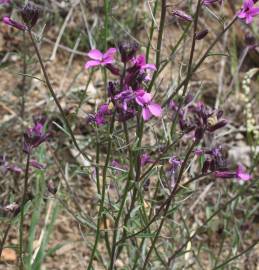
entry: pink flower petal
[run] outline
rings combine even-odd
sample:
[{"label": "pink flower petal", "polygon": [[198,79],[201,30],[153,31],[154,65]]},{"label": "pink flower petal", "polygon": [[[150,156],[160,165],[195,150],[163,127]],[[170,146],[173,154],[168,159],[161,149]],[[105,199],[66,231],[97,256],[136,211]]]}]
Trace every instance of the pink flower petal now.
[{"label": "pink flower petal", "polygon": [[152,116],[152,115],[148,108],[143,108],[142,114],[144,121],[148,121]]},{"label": "pink flower petal", "polygon": [[146,64],[141,67],[143,69],[147,69],[155,71],[157,70],[156,66],[153,64]]},{"label": "pink flower petal", "polygon": [[250,12],[250,15],[254,17],[254,16],[259,15],[259,7],[257,8],[252,8]]},{"label": "pink flower petal", "polygon": [[100,62],[103,58],[103,55],[100,51],[96,49],[93,49],[87,53],[88,57],[89,57],[94,60],[99,60]]},{"label": "pink flower petal", "polygon": [[106,59],[107,57],[112,58],[114,57],[114,55],[116,52],[117,51],[116,48],[109,48],[103,55],[103,59]]},{"label": "pink flower petal", "polygon": [[111,56],[107,56],[109,57],[104,58],[102,62],[103,65],[111,64],[114,63],[114,60]]},{"label": "pink flower petal", "polygon": [[246,172],[245,173],[245,169],[243,165],[239,164],[236,172],[237,178],[244,181],[247,181],[251,179],[251,175]]},{"label": "pink flower petal", "polygon": [[145,55],[142,54],[142,55],[137,56],[133,61],[133,63],[139,66],[142,66],[146,64],[146,60]]},{"label": "pink flower petal", "polygon": [[144,103],[147,104],[152,100],[152,97],[150,93],[145,92],[143,96],[142,97]]},{"label": "pink flower petal", "polygon": [[237,16],[241,19],[247,18],[246,17],[246,13],[242,11],[241,11],[237,13]]},{"label": "pink flower petal", "polygon": [[91,60],[87,62],[86,61],[85,68],[88,69],[92,67],[98,66],[102,63],[99,62],[101,61]]},{"label": "pink flower petal", "polygon": [[148,105],[148,108],[153,115],[157,117],[160,117],[162,114],[162,109],[160,105],[155,103],[150,103],[152,104]]},{"label": "pink flower petal", "polygon": [[253,19],[253,18],[251,15],[247,15],[246,18],[246,24],[248,24],[252,23]]}]

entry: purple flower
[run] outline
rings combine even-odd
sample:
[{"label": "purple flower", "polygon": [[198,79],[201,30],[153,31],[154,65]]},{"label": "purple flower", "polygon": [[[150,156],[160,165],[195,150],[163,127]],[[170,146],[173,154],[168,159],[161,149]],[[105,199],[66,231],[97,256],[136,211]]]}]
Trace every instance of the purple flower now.
[{"label": "purple flower", "polygon": [[152,97],[150,93],[148,93],[141,89],[136,92],[136,97],[135,99],[138,104],[142,107],[142,114],[144,121],[150,120],[149,119],[153,116],[160,117],[162,114],[162,109],[160,105],[153,102],[152,101]]},{"label": "purple flower", "polygon": [[24,147],[23,145],[24,152],[29,153],[33,150],[32,149],[37,147],[42,143],[47,140],[50,136],[50,133],[45,133],[44,128],[44,127],[41,123],[37,122],[38,123],[35,123],[33,128],[29,128],[24,135]]},{"label": "purple flower", "polygon": [[156,66],[153,64],[148,64],[146,63],[146,59],[145,55],[141,54],[143,55],[140,55],[135,58],[133,58],[132,62],[136,67],[141,68],[139,69],[145,71],[149,70],[156,71]]},{"label": "purple flower", "polygon": [[244,166],[241,164],[239,164],[236,171],[236,175],[237,179],[244,180],[242,181],[247,181],[251,179],[251,175],[246,172]]},{"label": "purple flower", "polygon": [[4,23],[8,25],[23,31],[26,31],[27,30],[27,26],[16,21],[7,16],[3,17],[3,21],[2,19],[3,23]]},{"label": "purple flower", "polygon": [[237,15],[240,19],[245,20],[246,24],[248,24],[252,23],[253,19],[256,15],[259,15],[259,9],[258,7],[254,7],[254,5],[256,2],[257,1],[249,0],[245,0],[242,7],[241,11],[238,12]]},{"label": "purple flower", "polygon": [[204,153],[204,152],[201,148],[197,148],[196,150],[195,148],[195,155],[199,157],[203,155]]},{"label": "purple flower", "polygon": [[215,171],[214,174],[216,177],[221,178],[227,179],[230,178],[237,178],[235,179],[243,181],[247,181],[251,180],[251,175],[246,172],[244,166],[240,164],[239,164],[236,170],[237,171]]},{"label": "purple flower", "polygon": [[205,160],[203,164],[202,171],[203,174],[208,172],[209,171],[213,172],[216,171],[226,171],[227,169],[227,161],[225,157],[224,152],[221,146],[217,147],[215,147],[211,149],[203,149],[205,150],[200,149],[200,151],[203,151],[204,156]]},{"label": "purple flower", "polygon": [[184,12],[185,11],[179,10],[173,10],[171,14],[174,16],[175,16],[181,19],[182,20],[190,22],[192,22],[192,17]]},{"label": "purple flower", "polygon": [[85,68],[88,69],[94,67],[101,66],[105,66],[114,62],[114,55],[116,52],[116,48],[110,48],[104,53],[103,53],[96,49],[93,49],[87,54],[88,56],[91,60],[87,61],[85,65]]},{"label": "purple flower", "polygon": [[153,162],[153,161],[150,156],[146,153],[142,154],[140,158],[141,166],[145,166],[145,165]]},{"label": "purple flower", "polygon": [[135,96],[135,94],[131,88],[129,86],[129,88],[121,92],[114,97],[115,103],[116,101],[116,107],[117,105],[120,109],[122,107],[123,110],[126,111],[128,110],[128,103],[133,100],[134,100]]},{"label": "purple flower", "polygon": [[206,35],[207,37],[208,31],[208,29],[204,29],[206,30],[203,30],[195,34],[195,38],[196,40],[200,40],[204,38]]},{"label": "purple flower", "polygon": [[135,54],[138,49],[139,46],[138,45],[135,41],[128,40],[120,42],[118,48],[119,46],[119,51],[121,55],[121,60],[124,64],[125,63],[129,61],[133,58]]},{"label": "purple flower", "polygon": [[11,0],[0,0],[0,4],[10,4],[11,2]]},{"label": "purple flower", "polygon": [[93,114],[90,115],[87,120],[88,120],[89,123],[94,123],[98,126],[104,125],[105,123],[105,116],[109,115],[111,114],[111,110],[108,103],[107,105],[106,103],[100,106],[96,114],[95,115]]},{"label": "purple flower", "polygon": [[40,13],[39,9],[34,5],[33,5],[30,3],[29,3],[25,5],[21,11],[21,16],[23,20],[23,21],[27,26],[27,27],[31,29],[37,22],[39,17]]},{"label": "purple flower", "polygon": [[15,174],[19,174],[23,172],[23,170],[17,166],[13,164],[9,164],[9,163],[6,159],[5,153],[3,156],[0,156],[0,169],[4,175],[9,171],[15,173]]},{"label": "purple flower", "polygon": [[149,80],[151,80],[150,75],[149,77],[148,71],[155,71],[157,70],[155,65],[153,64],[148,64],[146,63],[146,59],[145,55],[142,54],[132,59],[132,63],[134,64],[133,69],[138,69],[141,74],[145,74],[144,79],[148,81]]},{"label": "purple flower", "polygon": [[41,170],[46,168],[46,165],[40,163],[36,160],[35,159],[31,159],[29,162],[31,166],[35,167],[33,168],[40,169]]},{"label": "purple flower", "polygon": [[169,160],[169,164],[166,169],[166,175],[170,182],[170,188],[172,189],[175,185],[176,179],[177,181],[178,174],[178,170],[180,167],[182,163],[182,161],[178,158],[176,156],[172,156]]}]

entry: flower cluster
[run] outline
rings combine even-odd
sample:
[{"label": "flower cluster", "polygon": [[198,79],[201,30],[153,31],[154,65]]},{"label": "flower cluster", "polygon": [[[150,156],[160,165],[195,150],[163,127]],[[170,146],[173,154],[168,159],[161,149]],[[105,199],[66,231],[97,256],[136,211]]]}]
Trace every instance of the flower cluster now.
[{"label": "flower cluster", "polygon": [[44,125],[40,122],[35,122],[33,127],[32,128],[28,128],[24,135],[24,140],[23,149],[26,154],[31,153],[31,151],[35,148],[36,148],[50,137],[50,133],[46,133],[44,130]]},{"label": "flower cluster", "polygon": [[215,177],[227,179],[225,178],[234,178],[238,180],[245,181],[247,181],[251,179],[251,175],[245,171],[244,166],[240,164],[238,166],[236,170],[232,170],[228,168],[227,160],[223,152],[224,152],[222,147],[218,146],[211,149],[196,149],[196,155],[201,156],[202,156],[204,160],[202,168],[202,173],[205,174],[211,172],[213,173]]},{"label": "flower cluster", "polygon": [[[8,25],[22,31],[26,31],[31,29],[37,22],[40,14],[39,9],[35,6],[29,3],[23,7],[23,8],[20,13],[21,17],[22,17],[23,23],[21,23],[7,16],[4,16],[2,21],[7,25]],[[10,3],[10,1],[2,0],[2,2],[0,2],[0,4],[5,4]]]},{"label": "flower cluster", "polygon": [[212,110],[207,106],[201,102],[197,102],[196,104],[192,105],[188,105],[184,107],[179,106],[175,101],[171,101],[170,108],[177,113],[179,119],[179,123],[181,130],[188,133],[194,130],[194,135],[196,140],[202,139],[206,131],[211,133],[225,126],[227,123],[226,119],[222,119],[223,111]]},{"label": "flower cluster", "polygon": [[242,8],[237,14],[238,17],[246,22],[246,24],[248,24],[252,23],[254,17],[258,15],[259,15],[259,7],[254,7],[254,6],[257,1],[258,0],[245,0]]},{"label": "flower cluster", "polygon": [[5,154],[0,156],[0,171],[5,175],[8,171],[13,173],[15,174],[19,174],[23,172],[23,170],[21,168],[14,164],[11,164],[7,161],[6,156]]},{"label": "flower cluster", "polygon": [[115,55],[118,49],[112,48],[108,49],[105,53],[103,53],[96,49],[91,50],[87,55],[90,59],[86,62],[85,67],[87,69],[97,67],[101,67],[106,68],[112,72],[112,74],[118,76],[118,79],[108,84],[108,88],[109,104],[106,103],[100,106],[96,114],[89,117],[89,122],[94,122],[98,125],[103,125],[105,122],[105,116],[112,114],[113,109],[114,110],[119,121],[125,121],[135,116],[137,112],[141,110],[144,121],[148,121],[152,116],[159,117],[162,115],[162,109],[160,105],[154,102],[151,94],[144,89],[145,83],[151,80],[150,73],[156,71],[156,66],[153,64],[148,64],[144,55],[135,55],[139,46],[134,42],[126,41],[119,44],[119,51],[121,58],[121,63],[115,64]]},{"label": "flower cluster", "polygon": [[[245,21],[246,24],[248,24],[252,23],[254,17],[258,15],[259,15],[259,7],[255,7],[254,5],[256,4],[257,0],[244,0],[242,9],[237,13],[237,17]],[[183,11],[181,10],[176,9],[171,12],[172,15],[178,18],[183,21],[190,22],[193,20],[191,15],[189,15]],[[205,6],[209,6],[217,3],[221,3],[222,5],[223,0],[203,0],[202,3]]]}]

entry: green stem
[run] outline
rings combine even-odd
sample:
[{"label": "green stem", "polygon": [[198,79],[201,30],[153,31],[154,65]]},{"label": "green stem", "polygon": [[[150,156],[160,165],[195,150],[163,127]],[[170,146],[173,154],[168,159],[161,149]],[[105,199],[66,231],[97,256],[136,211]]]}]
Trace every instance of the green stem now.
[{"label": "green stem", "polygon": [[160,61],[161,51],[163,36],[165,21],[166,16],[167,0],[161,0],[161,10],[160,21],[158,37],[157,45],[156,50],[156,66],[157,70],[154,73],[151,81],[148,88],[148,92],[152,92],[151,91],[156,79],[160,65]]},{"label": "green stem", "polygon": [[0,259],[1,257],[4,246],[6,240],[11,227],[11,222],[10,222],[7,227],[4,233],[3,239],[2,240],[0,244]]},{"label": "green stem", "polygon": [[174,91],[163,103],[163,107],[167,105],[171,100],[179,91],[191,78],[192,76],[198,69],[207,57],[208,56],[210,52],[221,38],[225,33],[234,23],[237,19],[237,17],[234,17],[230,23],[225,27],[211,44],[203,55],[197,63],[192,69],[188,77],[188,74],[185,79],[180,83]]},{"label": "green stem", "polygon": [[150,49],[151,45],[155,27],[155,18],[158,5],[158,1],[156,0],[154,5],[153,12],[153,17],[151,26],[150,31],[149,40],[146,50],[146,61],[148,64]]},{"label": "green stem", "polygon": [[[105,196],[106,186],[106,179],[108,166],[110,159],[111,154],[112,142],[115,120],[115,115],[116,111],[114,111],[110,126],[109,137],[108,145],[107,154],[103,171],[102,179],[103,177],[102,190],[101,201],[99,210],[98,214],[98,218],[96,236],[94,246],[91,254],[90,259],[87,270],[91,270],[93,261],[97,248],[100,236],[100,233],[101,223],[103,219],[102,217],[103,215]],[[106,244],[109,252],[110,248],[107,241],[107,237]],[[107,232],[104,233],[107,235]],[[105,220],[105,215],[104,218]]]},{"label": "green stem", "polygon": [[166,216],[170,206],[176,192],[179,184],[181,180],[188,161],[191,154],[194,148],[197,144],[197,142],[194,142],[188,151],[182,164],[180,170],[179,175],[176,182],[174,187],[167,201],[167,202],[163,215],[162,219],[158,228],[154,239],[153,240],[150,248],[145,259],[144,264],[142,270],[146,269],[149,259],[154,248],[157,240],[159,236],[165,220],[166,218]]},{"label": "green stem", "polygon": [[83,152],[81,150],[76,140],[71,127],[62,108],[58,99],[52,87],[46,70],[38,48],[36,43],[32,35],[32,31],[28,31],[29,35],[36,53],[42,70],[49,90],[59,110],[63,120],[68,130],[74,145],[75,145],[76,149],[88,160],[89,160],[89,157]]},{"label": "green stem", "polygon": [[223,267],[227,265],[230,262],[245,254],[246,253],[259,243],[259,238],[257,238],[250,246],[240,253],[230,258],[226,261],[223,263],[219,265],[212,269],[214,270],[219,269],[223,269]]},{"label": "green stem", "polygon": [[21,90],[21,110],[20,114],[22,119],[24,118],[25,106],[25,99],[26,83],[26,78],[25,74],[27,73],[27,69],[26,56],[26,49],[27,51],[26,45],[25,32],[23,32],[23,41],[24,45],[23,52],[23,74],[24,74],[22,79]]},{"label": "green stem", "polygon": [[222,206],[218,207],[220,208],[214,212],[191,236],[180,246],[168,260],[168,263],[167,263],[169,270],[170,268],[171,262],[173,261],[189,242],[193,240],[199,233],[203,227],[207,225],[212,219],[222,211],[229,205],[245,193],[254,183],[250,183],[249,185],[244,188],[232,198],[228,201]]},{"label": "green stem", "polygon": [[183,93],[183,97],[185,96],[188,86],[189,82],[191,78],[192,66],[194,54],[196,42],[196,35],[198,23],[199,14],[201,5],[201,0],[198,0],[197,6],[196,9],[195,17],[194,22],[193,33],[191,49],[190,54],[187,73],[187,78],[188,78],[185,83]]},{"label": "green stem", "polygon": [[25,169],[24,186],[22,200],[21,204],[20,219],[20,224],[19,243],[19,254],[20,264],[19,269],[22,270],[23,270],[23,238],[24,220],[24,208],[26,201],[28,185],[29,174],[30,158],[30,151],[27,155],[26,170]]},{"label": "green stem", "polygon": [[112,270],[114,265],[115,260],[117,256],[116,255],[116,243],[119,227],[120,218],[121,218],[128,193],[130,189],[130,185],[133,175],[133,159],[132,152],[130,144],[128,131],[127,124],[125,121],[123,124],[125,135],[126,141],[128,148],[129,157],[130,163],[130,167],[127,181],[121,201],[121,203],[117,217],[115,221],[114,232],[113,236],[112,245],[111,260],[109,269]]}]

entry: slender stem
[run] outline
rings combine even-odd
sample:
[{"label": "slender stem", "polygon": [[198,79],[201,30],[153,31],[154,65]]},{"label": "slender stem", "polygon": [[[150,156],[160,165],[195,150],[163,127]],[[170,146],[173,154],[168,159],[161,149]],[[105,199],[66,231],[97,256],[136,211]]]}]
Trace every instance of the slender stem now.
[{"label": "slender stem", "polygon": [[158,0],[156,0],[154,5],[153,12],[153,16],[152,23],[150,29],[149,40],[146,50],[146,62],[148,62],[149,58],[150,48],[152,43],[153,33],[154,35],[155,23],[155,18],[158,5]]},{"label": "slender stem", "polygon": [[255,246],[259,243],[259,238],[257,238],[250,246],[243,251],[236,255],[230,258],[226,261],[223,263],[219,265],[212,269],[214,270],[219,269],[223,269],[223,267],[227,265],[230,262],[236,259],[246,253]]},{"label": "slender stem", "polygon": [[12,222],[10,222],[7,227],[4,233],[3,239],[2,240],[0,244],[0,259],[1,257],[4,246],[6,240],[12,224],[10,223]]},{"label": "slender stem", "polygon": [[76,140],[71,127],[62,108],[60,103],[52,87],[45,67],[43,63],[43,61],[36,43],[32,35],[32,31],[28,31],[29,35],[36,53],[43,72],[46,82],[46,83],[51,94],[59,110],[63,120],[68,130],[71,137],[73,143],[77,150],[88,160],[89,160],[89,157],[83,152],[81,150]]},{"label": "slender stem", "polygon": [[[129,236],[126,235],[126,229],[124,232],[121,239],[119,240],[117,244],[125,241],[126,239],[131,238],[145,231],[157,218],[165,205],[166,205],[167,201],[167,199],[160,207],[157,212],[157,213],[145,226],[145,227],[136,233],[133,234]],[[140,181],[145,178],[148,174],[160,160],[162,157],[178,140],[167,146],[169,147],[167,147],[158,157],[146,171],[140,176],[139,181]],[[134,207],[134,204],[136,200],[137,191],[138,191],[136,187],[133,191],[132,201],[131,204],[130,209],[125,218],[124,225],[125,226],[130,216],[130,214]],[[181,138],[183,135],[180,136],[180,137]]]},{"label": "slender stem", "polygon": [[22,119],[24,118],[25,106],[25,99],[26,83],[26,78],[25,74],[27,73],[27,69],[26,56],[26,46],[25,42],[26,42],[25,36],[25,32],[23,32],[23,41],[24,45],[23,52],[23,73],[21,89],[21,110],[20,114]]},{"label": "slender stem", "polygon": [[[104,204],[105,198],[106,184],[106,180],[108,165],[110,160],[112,145],[112,140],[113,136],[112,136],[114,129],[115,119],[115,115],[116,111],[114,111],[113,116],[111,122],[109,134],[109,138],[108,145],[107,154],[104,167],[103,169],[103,173],[102,177],[103,179],[102,188],[102,192],[100,206],[98,214],[98,218],[96,236],[94,246],[92,250],[91,256],[90,259],[87,270],[91,270],[93,261],[97,248],[100,236],[101,223],[103,219],[102,216],[103,216]],[[106,245],[108,245],[108,243],[106,240]],[[108,250],[109,252],[109,246],[107,246]]]},{"label": "slender stem", "polygon": [[30,158],[30,151],[27,155],[26,170],[25,169],[24,186],[23,194],[22,198],[20,216],[20,224],[19,243],[19,251],[20,265],[19,269],[22,270],[23,270],[23,238],[24,220],[24,208],[26,201],[28,185],[29,174]]},{"label": "slender stem", "polygon": [[95,168],[96,177],[97,189],[98,194],[100,194],[100,178],[99,176],[100,172],[99,168],[100,154],[100,146],[99,133],[98,128],[97,126],[96,135],[96,162],[97,166]]},{"label": "slender stem", "polygon": [[123,123],[126,141],[128,147],[128,151],[130,163],[130,167],[127,181],[121,201],[121,203],[118,214],[115,221],[115,225],[114,228],[115,228],[113,236],[112,245],[111,260],[109,269],[112,270],[113,268],[116,257],[116,243],[118,232],[120,219],[122,215],[124,207],[127,197],[130,188],[130,184],[133,176],[133,159],[132,152],[130,144],[128,131],[126,122]]},{"label": "slender stem", "polygon": [[237,17],[234,17],[230,23],[222,30],[216,38],[211,44],[203,55],[197,63],[192,69],[189,75],[183,80],[182,81],[174,91],[163,103],[163,107],[167,105],[170,101],[179,91],[186,83],[186,82],[190,80],[192,76],[198,69],[207,57],[208,56],[210,52],[221,38],[224,34],[234,23],[237,19]]},{"label": "slender stem", "polygon": [[151,246],[145,259],[144,264],[142,270],[146,269],[149,259],[154,248],[157,240],[160,234],[162,228],[168,211],[175,194],[177,190],[179,184],[181,180],[188,161],[191,154],[193,150],[197,143],[198,142],[194,142],[188,151],[182,164],[180,170],[179,175],[176,182],[174,187],[171,193],[169,198],[168,198],[167,202],[163,215],[163,217],[157,230],[155,237],[152,242]]},{"label": "slender stem", "polygon": [[153,86],[157,76],[160,65],[160,61],[161,51],[163,36],[165,21],[166,17],[167,1],[168,0],[161,0],[161,12],[159,30],[157,43],[156,52],[156,66],[157,70],[154,73],[151,81],[148,88],[148,92],[151,92]]},{"label": "slender stem", "polygon": [[105,0],[104,3],[105,13],[104,26],[105,30],[104,28],[105,31],[104,40],[105,48],[103,49],[107,50],[107,45],[109,26],[109,0]]},{"label": "slender stem", "polygon": [[219,207],[218,210],[215,211],[191,236],[180,246],[168,260],[168,263],[167,263],[169,270],[170,268],[171,262],[175,259],[177,255],[181,252],[188,243],[198,235],[202,228],[208,224],[213,218],[223,210],[230,204],[237,199],[247,191],[254,183],[250,183],[249,185],[244,188],[232,198],[228,201],[222,206]]},{"label": "slender stem", "polygon": [[191,48],[189,60],[188,66],[187,77],[189,79],[186,79],[183,92],[183,96],[185,96],[188,86],[188,84],[191,78],[192,66],[192,65],[194,54],[196,42],[196,35],[198,23],[199,13],[201,5],[201,0],[198,0],[195,16],[193,30],[193,35]]}]

